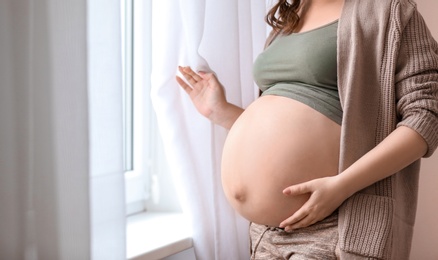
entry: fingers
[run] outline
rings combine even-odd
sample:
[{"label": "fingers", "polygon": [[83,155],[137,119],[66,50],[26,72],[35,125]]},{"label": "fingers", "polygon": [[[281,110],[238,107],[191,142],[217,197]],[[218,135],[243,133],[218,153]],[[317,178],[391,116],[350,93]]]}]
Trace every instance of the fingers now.
[{"label": "fingers", "polygon": [[201,81],[202,79],[202,77],[201,77],[196,73],[189,67],[183,67],[179,66],[178,68],[181,73],[188,82],[193,86],[195,86],[197,82]]},{"label": "fingers", "polygon": [[293,214],[292,216],[280,223],[279,227],[283,228],[288,232],[293,230],[296,229],[310,226],[322,219],[319,213],[314,212],[308,208],[306,204],[302,206],[302,208]]},{"label": "fingers", "polygon": [[192,90],[192,88],[183,80],[178,76],[176,76],[176,80],[180,86],[184,89],[186,93],[190,95],[190,94]]},{"label": "fingers", "polygon": [[284,194],[289,196],[292,195],[294,196],[306,194],[310,194],[309,198],[292,216],[281,222],[279,226],[283,228],[288,232],[292,230],[309,226],[323,219],[328,216],[341,205],[345,198],[339,198],[338,194],[339,190],[332,183],[337,180],[332,177],[326,177],[324,178],[316,179],[306,182],[288,187],[283,190]]},{"label": "fingers", "polygon": [[309,215],[306,216],[297,222],[294,223],[290,225],[285,226],[284,229],[286,232],[290,232],[294,230],[307,227],[312,225],[319,221],[320,220],[318,220],[314,218]]},{"label": "fingers", "polygon": [[284,221],[280,223],[279,227],[281,228],[285,228],[286,231],[289,231],[291,228],[291,226],[299,222],[300,221],[304,220],[307,216],[307,214],[299,213],[298,211],[290,217],[285,220]]},{"label": "fingers", "polygon": [[283,194],[291,196],[296,196],[312,192],[311,185],[307,182],[305,183],[303,183],[291,186],[288,187],[283,190]]},{"label": "fingers", "polygon": [[[280,227],[285,228],[286,231],[290,231],[294,229],[306,227],[318,221],[315,212],[318,212],[317,208],[314,202],[314,197],[311,196],[304,205],[289,218],[280,223]],[[283,194],[290,196],[297,196],[310,193],[312,195],[314,191],[313,182],[309,181],[310,182],[306,182],[288,187],[283,190]]]}]

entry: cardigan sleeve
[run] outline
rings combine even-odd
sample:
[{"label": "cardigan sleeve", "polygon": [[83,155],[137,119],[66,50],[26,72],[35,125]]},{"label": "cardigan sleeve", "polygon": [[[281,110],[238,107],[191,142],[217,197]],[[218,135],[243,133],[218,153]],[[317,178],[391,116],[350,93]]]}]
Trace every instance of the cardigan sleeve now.
[{"label": "cardigan sleeve", "polygon": [[397,114],[400,120],[397,126],[406,126],[418,132],[424,139],[428,146],[428,150],[424,157],[430,157],[438,146],[438,45],[432,36],[419,12],[415,9],[411,18],[406,26],[402,31],[399,57],[397,61],[396,74],[396,90]]}]

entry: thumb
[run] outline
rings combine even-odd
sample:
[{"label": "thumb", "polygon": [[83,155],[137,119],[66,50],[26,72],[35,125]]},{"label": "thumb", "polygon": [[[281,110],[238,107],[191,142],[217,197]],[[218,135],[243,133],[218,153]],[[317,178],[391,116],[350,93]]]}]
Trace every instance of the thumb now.
[{"label": "thumb", "polygon": [[304,182],[304,183],[293,185],[288,187],[283,190],[283,194],[291,196],[295,196],[302,195],[308,193],[309,193],[312,191],[308,182]]}]

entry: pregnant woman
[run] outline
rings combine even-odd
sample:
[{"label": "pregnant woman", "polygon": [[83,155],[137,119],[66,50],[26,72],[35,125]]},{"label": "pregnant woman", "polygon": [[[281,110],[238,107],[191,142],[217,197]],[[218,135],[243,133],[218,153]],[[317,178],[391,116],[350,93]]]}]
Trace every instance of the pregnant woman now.
[{"label": "pregnant woman", "polygon": [[177,76],[177,81],[190,96],[198,111],[213,122],[230,130],[224,147],[222,161],[222,182],[225,194],[233,208],[251,222],[250,233],[252,259],[408,259],[414,222],[420,157],[431,155],[438,144],[438,47],[411,0],[317,0],[287,1],[277,2],[265,19],[273,29],[267,46],[254,63],[254,78],[262,93],[260,97],[244,110],[226,101],[223,87],[213,73],[195,72],[189,67],[178,68],[188,83]]}]

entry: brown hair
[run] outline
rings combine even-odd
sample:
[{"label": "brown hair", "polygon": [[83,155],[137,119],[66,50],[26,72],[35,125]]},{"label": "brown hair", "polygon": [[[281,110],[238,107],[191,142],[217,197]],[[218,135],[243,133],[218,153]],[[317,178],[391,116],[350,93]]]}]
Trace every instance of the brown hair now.
[{"label": "brown hair", "polygon": [[298,14],[299,9],[301,4],[301,0],[291,0],[290,4],[288,0],[279,0],[277,4],[272,7],[269,11],[266,16],[266,21],[276,32],[282,31],[286,34],[290,34],[294,32],[295,29],[298,25],[300,18]]}]

